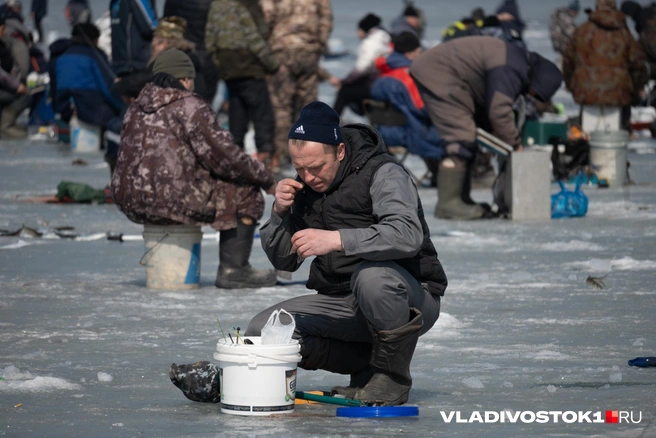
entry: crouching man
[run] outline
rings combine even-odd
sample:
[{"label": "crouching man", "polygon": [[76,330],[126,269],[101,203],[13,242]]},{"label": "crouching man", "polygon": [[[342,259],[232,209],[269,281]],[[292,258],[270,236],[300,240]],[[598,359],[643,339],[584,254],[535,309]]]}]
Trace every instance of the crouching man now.
[{"label": "crouching man", "polygon": [[283,308],[295,317],[296,327],[294,337],[300,340],[302,360],[299,365],[308,370],[321,369],[350,376],[350,386],[333,388],[333,392],[366,402],[385,405],[400,405],[407,401],[412,381],[409,368],[418,338],[432,327],[439,317],[440,299],[447,287],[447,280],[434,248],[415,185],[401,165],[388,154],[379,134],[371,126],[351,125],[340,128],[338,114],[325,103],[313,102],[305,107],[289,133],[289,155],[299,177],[280,181],[275,192],[275,200],[270,219],[261,229],[261,243],[274,268],[289,271],[296,271],[306,258],[314,256],[307,286],[319,292],[290,299],[263,311],[251,320],[245,335],[257,337],[274,309]]}]

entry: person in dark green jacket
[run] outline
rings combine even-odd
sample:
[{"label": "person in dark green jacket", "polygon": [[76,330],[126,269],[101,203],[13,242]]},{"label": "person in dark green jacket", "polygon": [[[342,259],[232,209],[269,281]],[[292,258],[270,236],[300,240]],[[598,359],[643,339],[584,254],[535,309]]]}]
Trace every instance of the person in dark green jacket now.
[{"label": "person in dark green jacket", "polygon": [[210,7],[205,36],[206,47],[229,91],[229,127],[237,145],[244,148],[244,139],[251,121],[254,125],[256,146],[259,160],[266,161],[273,155],[275,148],[273,140],[275,127],[273,109],[264,75],[275,73],[280,66],[268,43],[269,29],[258,0],[214,0]]}]

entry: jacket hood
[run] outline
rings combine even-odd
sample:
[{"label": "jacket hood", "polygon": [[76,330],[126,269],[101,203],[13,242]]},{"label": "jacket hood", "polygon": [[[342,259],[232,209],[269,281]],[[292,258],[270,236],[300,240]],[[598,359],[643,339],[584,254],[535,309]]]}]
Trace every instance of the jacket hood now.
[{"label": "jacket hood", "polygon": [[383,153],[387,153],[387,149],[380,134],[372,127],[362,124],[350,124],[342,127],[342,130],[346,146],[346,154],[344,159],[333,182],[328,190],[329,193],[338,188],[345,177],[363,167],[366,162],[373,156]]},{"label": "jacket hood", "polygon": [[148,83],[143,89],[134,103],[134,105],[138,105],[144,113],[152,113],[156,112],[162,108],[175,102],[182,99],[194,96],[194,93],[189,91],[172,88],[163,88],[153,84],[154,83]]},{"label": "jacket hood", "polygon": [[548,102],[560,87],[563,79],[560,69],[552,62],[544,58],[536,53],[532,52],[529,59],[531,75],[530,80],[530,86],[535,93],[537,98],[543,102]]},{"label": "jacket hood", "polygon": [[625,19],[625,15],[621,11],[608,9],[602,9],[600,10],[596,10],[590,14],[589,20],[602,28],[611,30],[623,28],[626,24]]},{"label": "jacket hood", "polygon": [[66,38],[64,39],[60,39],[55,41],[49,46],[50,56],[59,56],[64,52],[71,46],[72,42],[70,39]]},{"label": "jacket hood", "polygon": [[409,67],[413,62],[404,55],[400,53],[395,51],[386,57],[381,57],[376,60],[375,64],[378,69],[381,73],[385,73],[398,68]]}]

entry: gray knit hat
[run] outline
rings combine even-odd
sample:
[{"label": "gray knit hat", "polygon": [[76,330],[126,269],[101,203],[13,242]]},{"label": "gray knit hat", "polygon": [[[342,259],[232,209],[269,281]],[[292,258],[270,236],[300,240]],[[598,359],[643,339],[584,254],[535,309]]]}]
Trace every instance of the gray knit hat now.
[{"label": "gray knit hat", "polygon": [[153,74],[161,73],[161,72],[169,74],[177,79],[189,78],[194,79],[196,76],[196,70],[189,56],[179,49],[170,49],[164,51],[157,56],[153,65]]}]

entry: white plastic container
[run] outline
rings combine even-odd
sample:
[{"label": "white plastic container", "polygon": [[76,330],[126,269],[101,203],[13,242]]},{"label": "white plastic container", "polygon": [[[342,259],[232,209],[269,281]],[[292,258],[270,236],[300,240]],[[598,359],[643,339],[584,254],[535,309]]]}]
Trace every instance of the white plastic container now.
[{"label": "white plastic container", "polygon": [[185,225],[159,226],[144,225],[143,239],[145,243],[145,253],[141,261],[142,265],[146,266],[146,282],[149,289],[175,290],[180,289],[195,289],[199,288],[201,258],[201,247],[202,233],[200,227]]},{"label": "white plastic container", "polygon": [[75,117],[73,117],[70,122],[70,133],[71,147],[74,152],[85,153],[96,153],[100,151],[101,143],[101,129],[99,126],[91,125],[81,121]]},{"label": "white plastic container", "polygon": [[627,144],[629,137],[629,132],[622,130],[618,131],[595,131],[591,133],[590,146],[590,162],[599,180],[607,180],[609,187],[620,187],[624,185],[626,177],[627,161]]},{"label": "white plastic container", "polygon": [[298,340],[293,340],[288,344],[273,344],[261,345],[261,337],[248,337],[254,344],[234,344],[228,339],[219,339],[214,357],[219,362],[220,374],[221,411],[228,414],[250,416],[266,416],[274,414],[288,414],[294,412],[296,385],[297,365],[301,358]]}]

